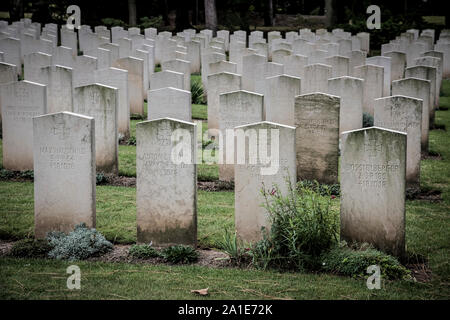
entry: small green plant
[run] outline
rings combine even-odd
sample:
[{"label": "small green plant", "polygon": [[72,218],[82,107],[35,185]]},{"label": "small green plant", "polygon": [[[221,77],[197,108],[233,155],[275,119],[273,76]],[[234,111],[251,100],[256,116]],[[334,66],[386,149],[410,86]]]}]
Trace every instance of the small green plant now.
[{"label": "small green plant", "polygon": [[140,245],[136,244],[130,247],[129,251],[129,255],[137,259],[146,259],[160,257],[161,255],[156,249],[151,246],[151,244],[144,244]]},{"label": "small green plant", "polygon": [[55,231],[48,233],[46,238],[52,249],[48,254],[48,256],[60,260],[83,260],[93,256],[97,256],[109,252],[114,247],[111,243],[105,239],[105,237],[94,228],[90,229],[83,223],[76,226],[73,231],[66,235],[64,232],[55,232]]},{"label": "small green plant", "polygon": [[248,256],[246,253],[246,250],[243,243],[238,239],[236,232],[232,233],[225,229],[225,233],[222,240],[218,242],[218,247],[220,248],[228,254],[232,263],[238,265],[244,262]]},{"label": "small green plant", "polygon": [[322,196],[326,196],[330,195],[335,196],[339,196],[340,194],[340,185],[338,184],[328,185],[324,184],[320,184],[320,183],[316,181],[306,180],[301,180],[297,185],[297,187],[304,187],[309,188],[313,190]]},{"label": "small green plant", "polygon": [[191,79],[191,96],[192,104],[203,104],[204,102],[204,92],[203,87],[201,81],[193,79]]},{"label": "small green plant", "polygon": [[287,180],[287,195],[283,195],[277,185],[268,190],[263,186],[262,194],[266,202],[262,205],[268,210],[271,226],[270,231],[263,230],[263,240],[256,243],[252,250],[253,262],[255,267],[298,270],[318,269],[318,259],[321,253],[331,248],[337,241],[337,214],[330,209],[331,196],[329,192],[326,196],[322,196],[309,186],[300,184],[295,187]]},{"label": "small green plant", "polygon": [[372,127],[374,124],[374,120],[373,116],[368,113],[364,112],[363,115],[363,128]]},{"label": "small green plant", "polygon": [[119,19],[111,18],[105,18],[101,19],[102,24],[108,27],[109,28],[117,26],[123,27],[127,27],[127,24],[123,21]]},{"label": "small green plant", "polygon": [[158,16],[156,17],[144,17],[140,18],[140,22],[142,22],[137,26],[140,27],[142,29],[154,27],[152,28],[161,28],[164,24],[162,16]]},{"label": "small green plant", "polygon": [[170,246],[162,250],[161,254],[164,259],[168,262],[174,264],[186,264],[194,262],[198,260],[198,254],[195,249],[189,246],[179,245]]},{"label": "small green plant", "polygon": [[14,177],[14,172],[6,169],[0,169],[0,179],[12,179],[10,178]]},{"label": "small green plant", "polygon": [[96,184],[98,185],[105,184],[109,181],[108,180],[104,173],[97,173],[96,176]]},{"label": "small green plant", "polygon": [[51,247],[47,241],[41,239],[37,240],[33,239],[23,239],[16,242],[13,246],[8,254],[9,256],[19,258],[46,258],[48,254],[51,249]]},{"label": "small green plant", "polygon": [[381,276],[388,280],[403,279],[410,279],[410,274],[409,270],[402,266],[396,258],[373,248],[371,245],[365,244],[349,247],[344,241],[340,245],[322,254],[321,259],[323,271],[330,272],[353,277],[363,277],[367,276],[367,268],[371,265],[376,265],[380,266],[381,272]]},{"label": "small green plant", "polygon": [[136,143],[136,137],[134,136],[130,136],[127,141],[126,144],[129,145],[134,145],[135,147]]},{"label": "small green plant", "polygon": [[130,119],[133,120],[145,120],[145,116],[140,114],[135,113],[131,113],[130,115]]}]

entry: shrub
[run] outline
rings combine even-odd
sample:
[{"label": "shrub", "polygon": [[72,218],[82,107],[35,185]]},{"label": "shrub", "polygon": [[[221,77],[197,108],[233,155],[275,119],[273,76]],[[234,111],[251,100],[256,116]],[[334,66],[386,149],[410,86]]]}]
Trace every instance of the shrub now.
[{"label": "shrub", "polygon": [[142,29],[153,27],[154,28],[161,28],[164,24],[162,16],[158,16],[156,17],[144,17],[140,18],[140,22],[142,22],[137,26],[140,27]]},{"label": "shrub", "polygon": [[52,232],[48,233],[46,238],[52,248],[48,255],[52,258],[60,260],[81,260],[86,259],[92,256],[98,256],[112,250],[113,246],[110,242],[105,239],[105,237],[94,228],[90,229],[83,223],[76,226],[74,230],[67,235],[62,232]]},{"label": "shrub", "polygon": [[374,121],[373,116],[368,113],[364,112],[363,115],[363,128],[372,127],[374,125]]},{"label": "shrub", "polygon": [[127,141],[127,145],[136,145],[136,137],[134,136],[130,136]]},{"label": "shrub", "polygon": [[198,253],[192,247],[181,245],[171,246],[163,249],[161,253],[163,258],[168,262],[174,264],[186,264],[191,263],[197,261],[198,257]]},{"label": "shrub", "polygon": [[103,18],[105,19],[101,19],[102,24],[109,28],[117,26],[126,27],[127,27],[127,24],[123,21],[119,19],[111,18]]},{"label": "shrub", "polygon": [[20,177],[24,179],[28,179],[33,180],[34,178],[34,171],[32,170],[26,170],[24,171],[20,171]]},{"label": "shrub", "polygon": [[14,177],[14,172],[6,169],[0,169],[0,179],[12,179],[10,178]]},{"label": "shrub", "polygon": [[204,102],[204,93],[201,81],[199,80],[191,79],[191,94],[192,104],[203,104]]},{"label": "shrub", "polygon": [[232,263],[238,265],[244,262],[248,256],[246,253],[246,248],[245,250],[244,245],[237,237],[237,232],[231,233],[225,228],[225,233],[222,240],[218,242],[218,247],[220,248],[228,254]]},{"label": "shrub", "polygon": [[145,120],[145,116],[140,114],[135,113],[131,113],[130,116],[130,120]]},{"label": "shrub", "polygon": [[316,181],[306,180],[301,180],[297,185],[297,187],[304,187],[309,188],[313,190],[322,196],[326,196],[330,195],[339,196],[340,194],[340,186],[339,184],[335,184],[331,185],[321,184]]},{"label": "shrub", "polygon": [[46,240],[23,239],[16,242],[11,249],[8,255],[12,257],[21,258],[45,258],[48,254],[51,249],[51,247]]},{"label": "shrub", "polygon": [[322,197],[313,189],[300,183],[294,189],[288,180],[288,194],[284,197],[276,185],[269,193],[264,188],[262,192],[265,199],[263,206],[268,210],[272,229],[268,233],[263,230],[264,238],[253,247],[252,254],[255,266],[264,268],[271,267],[281,269],[289,269],[300,270],[317,268],[318,259],[321,253],[332,247],[337,241],[337,215],[330,210],[331,195],[328,193],[326,197]]},{"label": "shrub", "polygon": [[133,258],[142,259],[146,259],[159,257],[161,256],[159,252],[150,245],[152,244],[146,245],[148,244],[139,245],[135,244],[137,245],[132,245],[129,250],[129,255],[133,257]]},{"label": "shrub", "polygon": [[96,176],[96,184],[98,185],[102,184],[106,184],[108,181],[108,180],[104,173],[97,173]]},{"label": "shrub", "polygon": [[380,266],[381,274],[382,278],[393,280],[396,279],[407,279],[411,276],[409,270],[402,266],[397,259],[387,254],[373,248],[372,246],[365,244],[356,248],[349,248],[344,241],[342,244],[322,254],[321,258],[322,264],[322,270],[348,276],[357,277],[363,277],[367,276],[367,268],[371,265],[376,265]]}]

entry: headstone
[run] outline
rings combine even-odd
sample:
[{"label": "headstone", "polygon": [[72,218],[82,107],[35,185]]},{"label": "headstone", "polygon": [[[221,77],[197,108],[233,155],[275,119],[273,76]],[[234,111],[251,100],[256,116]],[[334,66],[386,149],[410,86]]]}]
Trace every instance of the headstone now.
[{"label": "headstone", "polygon": [[279,187],[280,192],[284,195],[288,192],[287,178],[294,186],[296,181],[295,144],[295,128],[265,121],[235,128],[236,141],[235,152],[237,159],[235,166],[235,225],[238,238],[248,243],[253,243],[263,238],[263,229],[270,230],[269,216],[266,210],[261,205],[265,201],[261,191],[272,192],[275,186]]},{"label": "headstone", "polygon": [[407,133],[406,181],[408,187],[419,187],[420,173],[421,147],[422,102],[421,100],[404,96],[393,96],[375,99],[374,118],[374,126],[380,127]]},{"label": "headstone", "polygon": [[428,80],[430,81],[430,94],[429,113],[429,118],[430,124],[434,123],[435,108],[436,86],[436,74],[437,70],[435,67],[419,66],[410,67],[406,68],[405,73],[406,78],[410,77]]},{"label": "headstone", "polygon": [[52,65],[52,56],[44,53],[39,52],[35,52],[25,55],[24,60],[24,79],[33,82],[40,82],[40,68]]},{"label": "headstone", "polygon": [[168,87],[154,90],[149,90],[148,95],[148,120],[154,120],[167,117],[188,122],[192,121],[191,100],[191,93],[192,92],[175,88]]},{"label": "headstone", "polygon": [[96,227],[96,180],[94,126],[94,118],[68,112],[62,112],[37,117],[33,119],[34,179],[34,206],[35,238],[44,238],[49,231],[60,231],[68,233],[73,230],[75,226],[84,222],[88,228]]},{"label": "headstone", "polygon": [[349,63],[350,59],[348,57],[340,56],[332,56],[325,59],[325,64],[331,66],[332,68],[332,72],[331,77],[335,78],[336,77],[348,76],[349,74]]},{"label": "headstone", "polygon": [[373,127],[365,129],[344,132],[342,136],[341,163],[341,175],[340,231],[341,239],[350,242],[357,241],[361,243],[367,242],[384,251],[402,257],[405,251],[405,183],[407,138],[405,133]]},{"label": "headstone", "polygon": [[399,95],[411,97],[423,100],[422,117],[422,125],[421,146],[423,152],[428,153],[429,127],[429,102],[431,81],[423,79],[415,78],[404,78],[406,79],[397,80],[392,82],[392,95]]},{"label": "headstone", "polygon": [[[137,145],[136,165],[137,171],[137,189],[136,193],[137,215],[137,242],[142,243],[152,243],[156,246],[165,246],[178,244],[189,245],[196,247],[197,241],[197,190],[196,167],[196,132],[197,128],[195,124],[168,118],[148,121],[138,123],[136,131]],[[178,146],[182,147],[182,155],[173,153]]]},{"label": "headstone", "polygon": [[171,71],[161,71],[152,74],[150,78],[150,90],[154,90],[167,87],[170,87],[179,89],[184,90],[184,76],[182,73]]},{"label": "headstone", "polygon": [[383,91],[384,71],[383,67],[372,65],[363,65],[354,68],[355,77],[360,78],[364,80],[363,87],[363,111],[373,116],[374,100],[383,96]]},{"label": "headstone", "polygon": [[330,95],[323,93],[313,93],[297,96],[295,99],[295,109],[296,145],[297,175],[298,180],[316,180],[321,183],[330,184],[338,183],[339,136],[340,101],[339,97]]},{"label": "headstone", "polygon": [[112,68],[108,68],[104,69],[95,70],[94,78],[96,83],[116,88],[118,89],[118,124],[117,122],[119,136],[124,137],[129,137],[130,133],[130,104],[129,99],[128,76],[128,71],[122,69]]},{"label": "headstone", "polygon": [[[18,77],[17,76],[16,66],[14,65],[3,62],[0,62],[0,86],[7,83],[17,81]],[[1,99],[0,101],[0,125],[2,121],[1,114]]]},{"label": "headstone", "polygon": [[98,84],[94,84],[85,86],[74,88],[74,109],[75,113],[81,114],[95,118],[95,143],[96,167],[98,172],[118,174],[118,136],[117,123],[118,95],[118,90],[115,88]]},{"label": "headstone", "polygon": [[354,130],[362,128],[363,112],[363,86],[364,80],[362,79],[345,76],[343,77],[332,78],[328,80],[328,93],[340,97],[340,101],[339,130],[341,134],[344,131]]},{"label": "headstone", "polygon": [[73,79],[73,69],[55,65],[41,68],[38,82],[47,86],[47,113],[54,113],[64,111],[72,112],[73,108],[73,99],[72,95]]},{"label": "headstone", "polygon": [[263,102],[264,96],[260,94],[241,90],[221,94],[219,100],[219,129],[221,133],[223,141],[222,145],[223,149],[223,156],[222,163],[219,163],[219,179],[223,181],[234,181],[234,166],[235,162],[234,153],[234,129],[235,127],[257,122],[263,121]]},{"label": "headstone", "polygon": [[168,70],[169,71],[173,71],[178,72],[183,74],[184,83],[183,88],[184,86],[184,90],[190,91],[191,89],[191,79],[190,66],[190,62],[188,61],[176,59],[174,60],[169,60],[162,63],[162,70],[164,71]]},{"label": "headstone", "polygon": [[208,89],[207,93],[208,105],[208,129],[219,129],[219,98],[220,94],[228,92],[236,91],[241,89],[241,76],[237,74],[225,72],[221,72],[223,73],[213,74],[208,76]]},{"label": "headstone", "polygon": [[144,79],[143,75],[144,69],[143,65],[144,63],[143,59],[139,59],[133,57],[119,58],[113,65],[113,67],[126,70],[128,71],[128,79],[129,83],[128,85],[130,104],[130,113],[144,115],[144,103],[143,86]]},{"label": "headstone", "polygon": [[379,66],[384,68],[383,77],[383,96],[390,96],[391,92],[391,58],[384,56],[374,56],[366,59],[366,64],[369,64]]},{"label": "headstone", "polygon": [[2,119],[3,168],[16,171],[33,170],[33,131],[32,118],[47,113],[46,93],[46,89],[45,85],[40,84],[27,81],[22,81],[18,82],[10,82],[0,86],[0,100]]},{"label": "headstone", "polygon": [[296,125],[294,117],[295,113],[294,107],[295,103],[295,97],[299,95],[301,91],[301,80],[300,78],[284,75],[270,77],[265,79],[264,110],[264,117],[267,121],[292,126]]},{"label": "headstone", "polygon": [[332,67],[328,65],[320,64],[312,64],[305,67],[304,76],[302,80],[302,94],[317,92],[325,93],[328,91],[327,87],[328,79],[332,77]]},{"label": "headstone", "polygon": [[392,51],[383,54],[383,56],[385,56],[391,58],[391,82],[397,80],[403,79],[406,65],[406,54],[402,52]]}]

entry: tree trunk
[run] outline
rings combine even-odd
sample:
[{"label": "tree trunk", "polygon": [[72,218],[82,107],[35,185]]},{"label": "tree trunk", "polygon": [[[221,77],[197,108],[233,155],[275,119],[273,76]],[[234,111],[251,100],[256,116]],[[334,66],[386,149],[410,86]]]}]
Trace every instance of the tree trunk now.
[{"label": "tree trunk", "polygon": [[136,19],[136,0],[128,0],[128,5],[129,19],[128,23],[130,27],[135,26],[136,26],[137,22]]},{"label": "tree trunk", "polygon": [[176,12],[176,29],[179,33],[185,29],[191,28],[191,26],[189,20],[189,2],[187,1],[182,1],[177,5]]},{"label": "tree trunk", "polygon": [[264,12],[264,25],[267,26],[272,26],[274,25],[273,12],[273,0],[267,0],[265,1]]},{"label": "tree trunk", "polygon": [[24,11],[23,0],[11,0],[10,3],[10,11],[9,9],[10,18],[11,22],[17,21],[24,17]]},{"label": "tree trunk", "polygon": [[204,0],[205,12],[205,24],[206,28],[211,30],[215,33],[217,29],[217,18],[216,5],[215,0]]},{"label": "tree trunk", "polygon": [[326,16],[325,23],[327,28],[332,26],[335,21],[334,11],[333,4],[333,0],[325,0],[325,18]]}]

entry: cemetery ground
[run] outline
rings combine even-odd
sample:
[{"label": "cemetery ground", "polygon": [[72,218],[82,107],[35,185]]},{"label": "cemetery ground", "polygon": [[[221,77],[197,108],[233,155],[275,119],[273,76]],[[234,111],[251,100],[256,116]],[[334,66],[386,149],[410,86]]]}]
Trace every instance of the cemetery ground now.
[{"label": "cemetery ground", "polygon": [[[355,278],[323,273],[312,273],[265,271],[248,268],[239,268],[224,264],[221,257],[215,266],[205,266],[200,263],[181,266],[134,260],[122,262],[106,262],[100,259],[72,262],[47,259],[26,259],[5,257],[5,250],[13,241],[33,236],[34,219],[33,206],[33,184],[29,174],[25,173],[21,176],[8,177],[3,170],[0,182],[0,299],[450,299],[450,240],[448,232],[450,228],[450,120],[450,80],[444,80],[440,102],[442,110],[436,112],[436,129],[431,131],[429,140],[430,154],[421,161],[421,195],[406,202],[406,237],[407,251],[410,257],[425,257],[425,264],[419,259],[412,271],[418,281],[409,280],[383,281],[381,290],[367,290],[365,278]],[[108,185],[97,185],[97,229],[120,249],[136,242],[136,188]],[[198,243],[203,253],[219,249],[226,230],[234,230],[234,194],[231,190],[214,191],[198,190]],[[119,175],[135,177],[135,146],[123,144],[119,148]],[[78,265],[82,271],[81,290],[67,290],[66,285],[66,268],[72,264]],[[217,166],[199,165],[198,172],[199,181],[214,181],[218,179]],[[193,104],[193,114],[195,118],[206,119],[206,106]],[[209,288],[209,296],[193,295],[189,290]],[[339,197],[332,200],[332,210],[339,215]],[[134,136],[136,123],[143,120],[131,120],[131,136]]]}]

